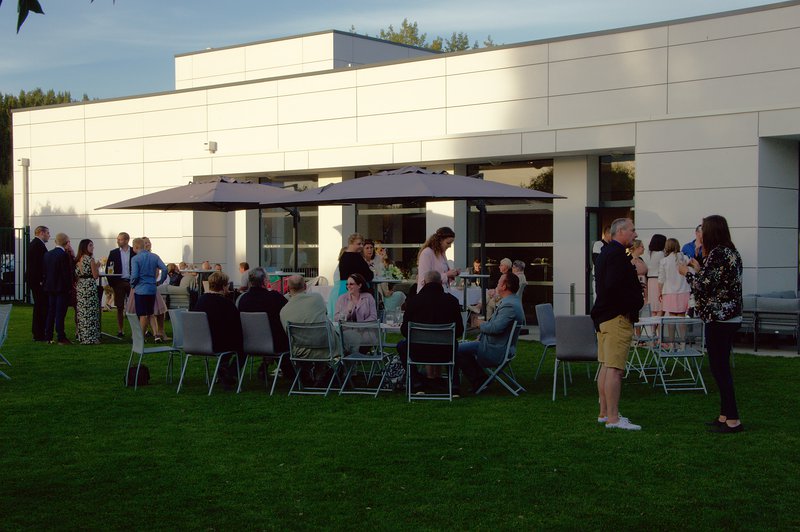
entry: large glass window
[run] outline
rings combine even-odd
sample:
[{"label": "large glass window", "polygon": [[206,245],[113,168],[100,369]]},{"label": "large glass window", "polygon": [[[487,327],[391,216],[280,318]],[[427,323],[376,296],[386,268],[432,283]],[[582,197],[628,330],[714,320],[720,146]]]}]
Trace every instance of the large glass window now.
[{"label": "large glass window", "polygon": [[[483,272],[497,275],[499,261],[506,257],[512,260],[524,261],[527,284],[522,300],[528,323],[535,323],[535,304],[552,301],[553,271],[553,221],[552,200],[544,200],[535,204],[492,205],[486,206],[486,262],[483,266]],[[482,171],[485,180],[549,192],[553,191],[553,161],[549,159],[503,163],[498,165],[477,165],[467,167],[468,176]],[[468,262],[479,256],[480,244],[478,229],[479,212],[476,206],[470,201],[468,224],[468,245],[472,256]]]},{"label": "large glass window", "polygon": [[356,226],[358,232],[368,239],[381,241],[391,260],[401,268],[411,270],[416,264],[416,258],[420,248],[425,240],[426,215],[425,208],[417,205],[400,203],[391,205],[358,204]]},{"label": "large glass window", "polygon": [[625,155],[601,156],[599,169],[600,205],[606,207],[624,207],[633,206],[635,187],[635,159],[633,154],[623,154]]},{"label": "large glass window", "polygon": [[[281,208],[261,209],[261,267],[282,270],[294,270],[294,242],[293,219],[290,213]],[[298,228],[298,262],[299,270],[307,276],[312,277],[318,275],[318,209],[315,205],[307,207],[299,207],[300,218]],[[273,179],[288,187],[293,186],[300,190],[317,187],[316,176],[287,176]]]}]

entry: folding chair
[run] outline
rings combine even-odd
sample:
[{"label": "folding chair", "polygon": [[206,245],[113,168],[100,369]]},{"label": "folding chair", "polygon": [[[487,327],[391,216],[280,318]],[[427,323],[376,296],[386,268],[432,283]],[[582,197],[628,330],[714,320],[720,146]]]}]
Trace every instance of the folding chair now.
[{"label": "folding chair", "polygon": [[[409,403],[412,399],[431,400],[447,400],[452,401],[453,377],[455,366],[455,359],[457,342],[455,333],[456,329],[455,323],[443,324],[428,324],[413,322],[408,322],[406,378],[406,385]],[[412,391],[411,376],[412,366],[434,366],[447,368],[448,393],[427,393],[423,395],[414,395]],[[425,349],[438,346],[450,347],[450,357],[444,361],[421,360],[420,356]]]},{"label": "folding chair", "polygon": [[539,327],[540,343],[544,345],[544,349],[539,362],[534,379],[538,379],[542,365],[549,347],[556,348],[555,327],[555,317],[552,305],[548,303],[536,305],[535,310]]},{"label": "folding chair", "polygon": [[[334,380],[339,380],[338,373],[339,365],[337,344],[333,324],[327,321],[312,323],[287,323],[287,333],[289,341],[290,359],[295,371],[295,377],[289,391],[289,395],[297,394],[312,395],[328,395],[332,389]],[[302,378],[303,366],[313,364],[317,367],[323,366],[332,373],[326,387],[305,385]]]},{"label": "folding chair", "polygon": [[[1,349],[7,337],[9,323],[12,306],[10,303],[6,305],[0,305],[0,347]],[[10,361],[0,352],[0,363],[11,366]],[[0,377],[2,377],[10,380],[10,377],[4,372],[0,370]]]},{"label": "folding chair", "polygon": [[251,376],[253,366],[258,357],[262,357],[264,364],[266,389],[273,395],[279,373],[276,371],[270,388],[268,367],[272,362],[276,362],[279,369],[287,352],[275,353],[273,338],[268,316],[266,312],[241,312],[240,316],[242,325],[244,352],[246,359],[242,369],[237,390],[239,394],[243,383],[247,363],[251,362]]},{"label": "folding chair", "polygon": [[[223,356],[232,354],[236,359],[238,368],[238,354],[234,351],[228,351],[214,352],[207,315],[203,312],[186,311],[183,315],[183,345],[185,354],[179,383],[176,394],[180,392],[189,360],[191,356],[199,356],[204,357],[205,362],[206,376],[209,387],[208,395],[211,396]],[[209,358],[216,358],[217,362],[213,374],[209,380],[209,371],[208,362]]]},{"label": "folding chair", "polygon": [[[649,323],[642,325],[634,324],[634,334],[632,340],[632,349],[626,365],[626,372],[624,377],[627,378],[628,374],[633,370],[646,383],[648,383],[648,373],[651,377],[656,373],[655,358],[655,349],[658,342],[658,325]],[[652,314],[651,305],[647,304],[642,307],[639,313],[639,318],[650,318]]]},{"label": "folding chair", "polygon": [[180,364],[182,368],[183,362],[183,314],[189,310],[186,308],[173,308],[168,310],[172,331],[172,348],[179,350],[180,360]]},{"label": "folding chair", "polygon": [[[341,363],[345,371],[345,374],[339,394],[358,394],[378,396],[385,380],[384,366],[383,339],[380,322],[376,321],[369,322],[340,322],[341,344]],[[349,391],[347,387],[348,383],[352,384],[352,378],[360,373],[366,381],[364,387],[353,386]],[[370,387],[370,383],[380,375],[379,381],[376,387]]]},{"label": "folding chair", "polygon": [[125,378],[126,386],[129,386],[128,377],[134,355],[138,355],[138,359],[136,373],[134,381],[134,390],[138,389],[138,379],[143,357],[146,355],[162,353],[168,353],[169,356],[166,373],[166,382],[172,382],[174,353],[180,353],[180,350],[170,346],[145,347],[144,336],[140,325],[139,318],[136,314],[130,313],[126,313],[131,330],[132,344],[131,351],[126,369]]},{"label": "folding chair", "polygon": [[567,396],[566,363],[577,362],[597,362],[597,337],[591,316],[585,315],[577,315],[573,316],[555,316],[556,355],[554,367],[552,400],[555,401],[556,396],[558,367],[560,362],[564,362],[562,369],[564,396]]},{"label": "folding chair", "polygon": [[[656,373],[653,384],[654,388],[660,382],[666,395],[671,390],[675,391],[684,390],[701,390],[707,393],[701,369],[704,356],[704,323],[696,318],[674,317],[664,317],[661,322],[659,335],[660,345],[655,349],[656,363]],[[667,363],[673,361],[672,369],[667,374]],[[683,376],[675,376],[676,370],[685,372]]]},{"label": "folding chair", "polygon": [[[511,363],[516,355],[516,346],[521,330],[521,325],[514,321],[509,336],[505,352],[504,357],[500,364],[493,368],[485,367],[484,370],[488,375],[486,379],[476,391],[476,395],[485,390],[492,381],[497,381],[515,396],[518,396],[520,391],[526,391],[516,380]],[[508,379],[508,384],[503,378]]]}]

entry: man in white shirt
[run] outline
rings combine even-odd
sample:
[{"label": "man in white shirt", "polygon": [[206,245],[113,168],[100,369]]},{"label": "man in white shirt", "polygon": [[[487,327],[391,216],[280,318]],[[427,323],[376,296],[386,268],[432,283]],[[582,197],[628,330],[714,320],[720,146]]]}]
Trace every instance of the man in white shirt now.
[{"label": "man in white shirt", "polygon": [[108,263],[113,263],[113,273],[122,275],[119,277],[109,277],[109,285],[114,289],[114,297],[117,314],[118,330],[117,337],[124,338],[125,299],[130,292],[131,259],[136,255],[135,251],[129,246],[130,236],[125,232],[121,232],[117,237],[118,248],[111,251],[108,258]]}]

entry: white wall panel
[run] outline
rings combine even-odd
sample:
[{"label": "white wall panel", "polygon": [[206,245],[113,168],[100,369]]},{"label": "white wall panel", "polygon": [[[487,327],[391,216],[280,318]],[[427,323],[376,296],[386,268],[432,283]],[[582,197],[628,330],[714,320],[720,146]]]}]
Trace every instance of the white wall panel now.
[{"label": "white wall panel", "polygon": [[548,70],[547,65],[534,65],[522,67],[512,68],[451,76],[447,77],[447,106],[457,106],[491,102],[526,99],[547,96],[548,86]]},{"label": "white wall panel", "polygon": [[141,163],[143,160],[143,138],[128,140],[119,140],[103,142],[94,142],[85,144],[86,156],[86,165],[90,166],[113,165],[131,163]]},{"label": "white wall panel", "polygon": [[286,152],[283,161],[285,170],[305,170],[309,168],[309,151],[305,150],[296,151]]},{"label": "white wall panel", "polygon": [[666,189],[681,189],[688,190],[707,187],[712,184],[723,184],[729,187],[752,186],[758,176],[758,149],[754,146],[732,148],[724,148],[708,150],[695,150],[679,152],[641,153],[636,155],[636,191],[656,191]]},{"label": "white wall panel", "polygon": [[800,69],[737,76],[673,84],[669,88],[669,113],[674,114],[704,113],[710,110],[733,110],[737,109],[791,107],[800,105],[800,94],[797,89],[800,84]]},{"label": "white wall panel", "polygon": [[193,76],[193,56],[174,57],[175,78],[176,82],[190,80]]},{"label": "white wall panel", "polygon": [[108,117],[116,117],[127,114],[140,113],[146,105],[152,105],[148,102],[153,101],[154,97],[133,97],[131,98],[105,101],[93,102],[84,106],[85,114],[85,118]]},{"label": "white wall panel", "polygon": [[329,168],[345,166],[360,166],[378,164],[384,163],[391,160],[392,156],[392,146],[389,144],[378,144],[374,145],[325,150],[315,150],[309,152],[308,165],[311,168]]},{"label": "white wall panel", "polygon": [[114,190],[122,186],[127,187],[142,186],[143,180],[143,165],[140,163],[133,164],[106,166],[89,166],[85,168],[85,179],[87,195],[87,204],[89,209],[93,210],[95,206],[89,205],[103,200],[88,199],[94,197],[95,191],[110,190]]},{"label": "white wall panel", "polygon": [[666,85],[644,87],[550,97],[549,125],[554,126],[566,126],[608,121],[625,121],[666,114],[666,102],[667,90]]},{"label": "white wall panel", "polygon": [[375,114],[380,114],[440,108],[445,106],[445,93],[446,89],[445,78],[433,78],[429,79],[394,83],[385,85],[376,85],[358,88],[358,112],[360,116]]},{"label": "white wall panel", "polygon": [[395,163],[408,162],[414,162],[414,163],[422,161],[422,141],[415,141],[413,142],[403,142],[395,143],[393,149],[393,157],[390,161]]},{"label": "white wall panel", "polygon": [[279,139],[280,149],[286,150],[309,149],[339,146],[345,146],[356,143],[357,139],[356,129],[357,125],[355,117],[346,119],[332,120],[292,124],[288,124],[279,126]]},{"label": "white wall panel", "polygon": [[209,175],[213,174],[213,162],[216,158],[210,154],[206,156],[195,158],[185,158],[178,161],[170,161],[150,163],[144,163],[147,170],[150,166],[171,165],[179,166],[180,170],[169,173],[180,176],[175,184],[177,185],[184,184],[189,181],[186,177],[190,176]]},{"label": "white wall panel", "polygon": [[60,168],[67,168],[71,167],[82,166],[88,162],[88,145],[86,149],[87,156],[84,155],[84,144],[73,144],[69,145],[62,145],[43,147],[33,146],[30,150],[30,171],[33,172],[39,169]]},{"label": "white wall panel", "polygon": [[446,114],[443,108],[423,111],[398,113],[381,115],[363,116],[358,118],[358,141],[362,143],[381,142],[393,140],[428,138],[440,137],[446,134]]},{"label": "white wall panel", "polygon": [[549,61],[562,61],[581,58],[606,55],[611,56],[628,52],[663,47],[667,45],[668,29],[663,27],[620,32],[597,36],[571,39],[549,43]]},{"label": "white wall panel", "polygon": [[551,154],[556,152],[556,131],[539,131],[541,132],[522,133],[522,155]]},{"label": "white wall panel", "polygon": [[244,128],[277,124],[278,108],[277,98],[268,98],[266,99],[256,99],[208,106],[207,110],[208,118],[208,129],[212,131],[225,129]]},{"label": "white wall panel", "polygon": [[759,210],[758,227],[773,229],[777,228],[794,230],[794,241],[791,237],[783,243],[783,247],[788,249],[793,256],[796,264],[797,258],[796,244],[798,220],[798,192],[797,188],[792,189],[760,187],[758,200]]},{"label": "white wall panel", "polygon": [[200,78],[209,77],[238,72],[243,72],[245,69],[245,52],[243,47],[236,47],[231,49],[219,50],[215,50],[210,53],[199,53],[192,55],[192,77],[196,79]]},{"label": "white wall panel", "polygon": [[219,157],[212,159],[212,174],[219,174],[223,175],[230,174],[255,172],[270,171],[281,171],[284,167],[284,153],[267,153],[263,154],[245,156]]},{"label": "white wall panel", "polygon": [[29,114],[31,124],[38,124],[70,120],[79,120],[84,118],[84,105],[78,104],[67,104],[57,106],[40,108]]},{"label": "white wall panel", "polygon": [[680,46],[675,46],[670,49],[669,62],[669,77],[671,82],[712,78],[794,68],[800,67],[800,56],[784,53],[795,46],[800,39],[800,28],[783,31],[696,43]]},{"label": "white wall panel", "polygon": [[30,135],[32,126],[25,124],[17,124],[15,119],[12,131],[12,140],[15,151],[21,148],[27,148],[31,146],[31,135]]},{"label": "white wall panel", "polygon": [[29,172],[29,192],[32,194],[42,194],[51,193],[55,196],[62,192],[82,192],[86,189],[85,169],[82,167],[75,167],[71,168],[45,169]]},{"label": "white wall panel", "polygon": [[209,88],[207,91],[207,101],[208,105],[219,104],[224,104],[232,102],[272,98],[277,96],[277,82],[273,81],[266,81],[257,83],[249,83],[221,88]]},{"label": "white wall panel", "polygon": [[795,135],[798,133],[798,124],[800,124],[800,107],[793,109],[784,109],[773,111],[766,111],[759,113],[758,125],[759,127],[759,136],[764,137],[772,136]]},{"label": "white wall panel", "polygon": [[447,107],[447,134],[524,129],[535,129],[546,127],[548,115],[546,98],[533,99],[491,103],[458,107]]},{"label": "white wall panel", "polygon": [[235,73],[223,74],[215,76],[198,77],[193,79],[190,86],[185,88],[196,88],[242,82],[250,79],[242,72],[233,72]]},{"label": "white wall panel", "polygon": [[281,97],[278,101],[278,118],[281,124],[320,121],[339,118],[354,117],[356,113],[356,89],[343,89]]},{"label": "white wall panel", "polygon": [[[29,212],[31,216],[57,216],[81,214],[85,214],[85,193],[81,191],[77,192],[72,192],[46,193],[30,194]],[[51,232],[54,233],[61,230],[51,228]]]},{"label": "white wall panel", "polygon": [[288,39],[280,41],[275,41],[257,44],[245,47],[245,57],[247,70],[251,70],[268,69],[290,65],[299,65],[303,59],[303,48],[301,40],[297,39]]},{"label": "white wall panel", "polygon": [[69,120],[54,122],[34,124],[30,126],[30,141],[31,145],[43,146],[61,144],[69,144],[82,143],[84,140],[84,122],[81,118],[80,120]]},{"label": "white wall panel", "polygon": [[207,91],[203,90],[190,90],[185,91],[138,98],[138,103],[139,109],[137,112],[147,113],[152,111],[173,110],[181,108],[203,106],[207,104]]},{"label": "white wall panel", "polygon": [[276,83],[278,96],[284,96],[295,95],[328,91],[334,91],[338,89],[352,89],[356,83],[356,71],[342,71],[344,72],[326,73],[326,74],[302,76],[294,78],[277,80]]},{"label": "white wall panel", "polygon": [[227,156],[239,154],[251,154],[261,152],[270,152],[278,150],[278,126],[272,125],[273,126],[254,127],[234,129],[219,131],[209,131],[208,138],[217,142],[218,146],[218,150],[216,156]]},{"label": "white wall panel", "polygon": [[143,114],[120,114],[113,116],[103,116],[95,118],[90,118],[85,120],[86,141],[88,142],[140,138],[143,134]]},{"label": "white wall panel", "polygon": [[182,173],[184,168],[183,161],[173,160],[174,161],[156,162],[150,162],[142,165],[143,186],[145,190],[149,191],[185,185],[191,181],[191,174]]},{"label": "white wall panel", "polygon": [[333,68],[333,64],[331,60],[326,60],[322,61],[310,62],[303,63],[302,68],[302,73],[309,73],[330,70]]},{"label": "white wall panel", "polygon": [[800,26],[800,6],[795,5],[777,9],[769,9],[740,15],[714,18],[669,26],[669,41],[671,45],[720,39],[724,39],[741,35],[762,33]]},{"label": "white wall panel", "polygon": [[486,158],[493,156],[520,155],[521,137],[517,133],[507,135],[490,135],[426,141],[422,142],[422,160],[429,161]]},{"label": "white wall panel", "polygon": [[304,62],[310,62],[328,60],[333,59],[333,41],[330,32],[325,34],[306,36],[302,37],[302,56]]},{"label": "white wall panel", "polygon": [[600,91],[628,87],[662,84],[667,82],[667,49],[656,49],[560,62],[551,62],[549,70],[550,95],[572,94],[582,92]]},{"label": "white wall panel", "polygon": [[207,112],[205,107],[199,106],[151,112],[143,114],[143,136],[171,135],[198,132],[207,130]]},{"label": "white wall panel", "polygon": [[640,123],[637,127],[637,153],[661,151],[676,151],[713,148],[724,148],[738,146],[752,146],[757,144],[758,116],[755,112],[738,114],[654,121]]},{"label": "white wall panel", "polygon": [[369,85],[379,85],[440,77],[446,75],[446,64],[445,59],[441,58],[436,59],[420,60],[384,66],[364,68],[356,70],[358,86],[363,87]]},{"label": "white wall panel", "polygon": [[143,159],[148,162],[161,161],[177,160],[188,157],[204,156],[207,152],[205,146],[207,139],[207,133],[147,137],[143,139]]},{"label": "white wall panel", "polygon": [[636,191],[636,209],[637,223],[641,220],[645,222],[647,227],[688,228],[700,223],[703,216],[714,213],[725,216],[731,226],[755,227],[757,223],[758,201],[758,191],[756,187],[742,188],[718,188],[711,186],[706,189],[694,189],[690,195],[681,190]]},{"label": "white wall panel", "polygon": [[596,150],[605,150],[609,151],[616,148],[625,148],[634,146],[636,141],[636,124],[625,124],[567,129],[556,131],[556,149],[560,152],[566,152]]},{"label": "white wall panel", "polygon": [[276,67],[268,69],[248,70],[244,75],[244,80],[248,81],[257,80],[262,80],[272,78],[277,78],[285,76],[292,76],[304,73],[303,65],[288,65],[286,66]]},{"label": "white wall panel", "polygon": [[473,53],[450,56],[446,57],[446,67],[448,75],[453,75],[474,72],[546,63],[548,59],[548,44],[540,44],[501,49],[493,49],[483,50],[479,53]]}]

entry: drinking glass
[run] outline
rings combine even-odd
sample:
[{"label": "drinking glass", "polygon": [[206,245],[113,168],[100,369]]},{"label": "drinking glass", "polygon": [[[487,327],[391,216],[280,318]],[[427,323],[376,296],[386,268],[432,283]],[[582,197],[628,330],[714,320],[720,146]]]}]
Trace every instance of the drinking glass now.
[{"label": "drinking glass", "polygon": [[106,266],[106,273],[109,274],[113,274],[114,272],[114,262],[112,261],[107,261]]}]

